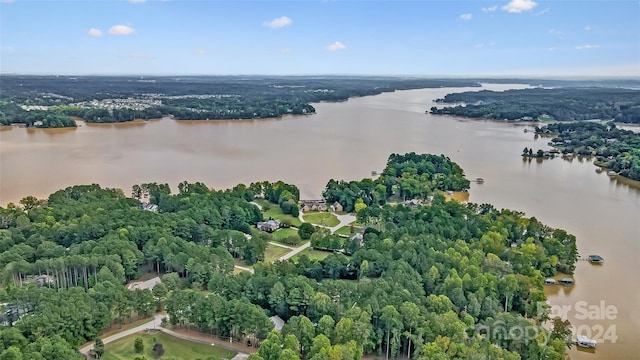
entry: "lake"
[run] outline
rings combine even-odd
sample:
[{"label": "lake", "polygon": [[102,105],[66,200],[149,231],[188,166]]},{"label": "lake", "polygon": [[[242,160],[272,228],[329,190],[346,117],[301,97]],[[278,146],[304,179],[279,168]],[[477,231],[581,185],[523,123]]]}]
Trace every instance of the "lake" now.
[{"label": "lake", "polygon": [[[573,287],[549,286],[545,289],[554,309],[563,312],[583,335],[605,339],[594,353],[570,349],[571,359],[636,359],[640,351],[640,283],[636,277],[640,269],[640,192],[634,183],[616,180],[595,172],[596,168],[589,159],[525,161],[519,156],[523,148],[548,149],[546,138],[535,139],[531,131],[533,124],[474,120],[429,115],[424,112],[434,105],[432,101],[449,93],[480,88],[440,88],[403,91],[353,99],[344,102],[313,104],[318,114],[265,120],[220,121],[177,121],[169,119],[123,124],[83,124],[77,129],[31,129],[8,127],[0,129],[0,204],[5,205],[30,195],[42,198],[59,189],[76,184],[98,183],[103,186],[122,188],[128,195],[132,185],[147,182],[167,182],[174,188],[182,181],[200,181],[212,187],[221,188],[263,180],[280,180],[299,185],[302,198],[318,198],[329,178],[350,180],[368,177],[372,170],[382,171],[390,153],[411,152],[445,154],[463,167],[469,179],[484,178],[484,184],[471,183],[468,200],[521,211],[551,226],[563,228],[577,236],[580,255],[599,254],[607,260],[604,265],[596,266],[584,261],[578,261]],[[485,84],[483,88],[495,90],[527,87],[521,85]],[[616,310],[616,314],[584,311],[592,307]],[[613,344],[612,330],[618,338]]]}]

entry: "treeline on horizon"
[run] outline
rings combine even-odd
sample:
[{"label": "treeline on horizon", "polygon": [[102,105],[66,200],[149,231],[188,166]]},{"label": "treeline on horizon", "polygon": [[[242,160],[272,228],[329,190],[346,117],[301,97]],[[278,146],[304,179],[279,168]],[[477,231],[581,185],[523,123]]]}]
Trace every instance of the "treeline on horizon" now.
[{"label": "treeline on horizon", "polygon": [[[257,262],[252,273],[233,274],[234,256],[259,259],[272,235],[255,230],[254,224],[264,218],[259,208],[249,202],[258,194],[272,200],[300,196],[295,187],[281,182],[240,185],[228,190],[213,190],[201,183],[181,183],[174,195],[167,184],[150,183],[132,187],[133,197],[125,196],[124,191],[92,185],[73,186],[53,193],[44,201],[29,196],[0,210],[0,302],[8,302],[9,315],[27,312],[30,316],[14,317],[0,327],[0,355],[37,359],[82,359],[75,347],[93,339],[112,321],[122,322],[133,315],[144,316],[165,308],[174,326],[193,326],[206,333],[262,345],[252,359],[356,360],[368,352],[391,358],[406,356],[419,360],[485,358],[562,360],[570,339],[569,323],[555,320],[551,331],[539,326],[550,316],[543,290],[543,279],[558,272],[572,273],[577,259],[576,238],[560,229],[553,229],[520,212],[471,203],[462,204],[412,184],[426,179],[429,189],[457,186],[441,177],[462,176],[461,167],[442,156],[407,154],[390,156],[387,176],[401,175],[396,184],[387,185],[415,192],[414,196],[434,195],[428,205],[415,207],[371,203],[358,211],[358,218],[369,224],[361,243],[350,256],[336,251],[321,261],[307,257],[270,264]],[[149,269],[163,275],[163,283],[150,290],[128,291],[123,285]],[[271,315],[280,315],[286,322],[282,332],[272,331]],[[510,337],[512,329],[533,330],[536,336]],[[158,212],[143,211],[140,200],[158,204]],[[34,285],[34,276],[46,279],[40,287]]]},{"label": "treeline on horizon", "polygon": [[473,118],[516,120],[529,120],[536,121],[540,118],[546,117],[560,121],[577,121],[597,119],[628,123],[640,123],[640,90],[617,88],[605,88],[597,87],[581,88],[568,87],[547,89],[541,88],[514,90],[509,90],[501,92],[484,90],[477,92],[468,92],[448,94],[437,102],[448,104],[453,103],[464,103],[465,105],[450,106],[439,109],[433,106],[430,110],[432,114],[461,116]]},{"label": "treeline on horizon", "polygon": [[[351,97],[373,95],[399,90],[446,87],[479,86],[477,82],[469,80],[378,77],[261,77],[257,76],[185,77],[151,77],[55,76],[12,76],[4,75],[0,77],[3,91],[0,97],[0,124],[22,123],[31,126],[37,121],[43,121],[42,127],[72,126],[70,118],[56,122],[43,120],[50,111],[25,111],[17,105],[55,106],[54,112],[63,116],[77,116],[88,122],[106,123],[158,118],[164,115],[172,115],[177,119],[187,120],[224,119],[248,119],[278,117],[288,114],[308,114],[316,112],[311,102],[332,101],[344,101]],[[69,104],[95,100],[128,98],[161,100],[162,104],[139,110],[119,109],[83,108]],[[218,95],[214,97],[197,98],[204,95]]]}]

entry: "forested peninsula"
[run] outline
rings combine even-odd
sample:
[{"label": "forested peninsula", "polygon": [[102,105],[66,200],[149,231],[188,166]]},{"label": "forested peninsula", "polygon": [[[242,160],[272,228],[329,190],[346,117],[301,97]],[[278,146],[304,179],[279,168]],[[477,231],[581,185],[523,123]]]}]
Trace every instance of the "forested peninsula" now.
[{"label": "forested peninsula", "polygon": [[640,134],[629,130],[620,129],[612,122],[603,124],[596,122],[575,122],[573,123],[554,123],[535,129],[535,133],[539,135],[554,135],[550,142],[552,146],[566,155],[596,156],[595,165],[611,170],[617,174],[633,180],[640,181]]},{"label": "forested peninsula", "polygon": [[[343,247],[321,257],[304,255],[284,261],[267,262],[265,254],[278,232],[259,231],[255,225],[272,215],[298,211],[299,192],[293,184],[263,182],[215,191],[201,183],[182,182],[174,194],[167,184],[152,183],[136,185],[129,197],[122,190],[90,185],[71,186],[42,199],[27,197],[0,210],[0,304],[0,356],[34,359],[82,359],[76,346],[95,340],[108,324],[126,322],[133,316],[146,316],[164,308],[169,318],[168,326],[192,328],[256,347],[252,360],[301,359],[327,360],[332,359],[356,360],[371,352],[386,358],[410,357],[414,359],[562,359],[570,342],[567,322],[554,321],[550,331],[540,326],[549,316],[543,289],[544,277],[573,272],[577,258],[576,238],[562,230],[551,228],[518,211],[494,208],[490,205],[447,201],[441,192],[469,187],[461,168],[443,155],[392,154],[379,182],[370,191],[360,182],[330,181],[324,193],[341,201],[352,199],[362,236],[346,238]],[[122,285],[146,272],[159,273],[164,282],[150,290],[129,290]],[[321,229],[306,223],[299,225],[299,235],[316,239]],[[234,273],[234,260],[252,264],[254,272]],[[406,205],[395,200],[406,196],[422,200],[421,205]],[[277,315],[286,321],[278,332],[268,317]]]},{"label": "forested peninsula", "polygon": [[433,107],[429,110],[433,114],[462,116],[472,118],[535,121],[543,120],[576,121],[599,119],[628,123],[640,123],[640,90],[594,87],[585,88],[575,87],[563,88],[539,88],[515,90],[500,92],[483,90],[478,92],[468,92],[448,94],[437,102],[446,104],[463,103],[464,105],[449,106],[441,108]]},{"label": "forested peninsula", "polygon": [[81,118],[88,123],[111,123],[132,121],[136,119],[153,119],[168,115],[180,120],[252,119],[280,117],[289,114],[310,114],[316,112],[310,102],[333,101],[344,101],[351,97],[374,95],[398,90],[447,87],[480,86],[476,81],[468,80],[385,77],[341,77],[321,76],[313,77],[215,76],[170,77],[157,76],[153,77],[79,76],[31,76],[1,75],[2,91],[0,95],[0,126],[15,123],[38,127],[61,127],[76,126],[71,116]]}]

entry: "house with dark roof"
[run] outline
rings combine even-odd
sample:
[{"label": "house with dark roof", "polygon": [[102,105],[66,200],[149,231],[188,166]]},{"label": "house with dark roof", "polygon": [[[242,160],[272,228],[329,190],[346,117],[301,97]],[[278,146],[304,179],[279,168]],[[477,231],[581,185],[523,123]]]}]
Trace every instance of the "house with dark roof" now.
[{"label": "house with dark roof", "polygon": [[272,232],[277,230],[280,228],[281,224],[280,220],[272,220],[274,219],[266,221],[257,223],[257,228],[262,231]]},{"label": "house with dark roof", "polygon": [[299,202],[299,206],[300,210],[307,212],[308,211],[327,211],[327,206],[324,200],[300,200]]}]

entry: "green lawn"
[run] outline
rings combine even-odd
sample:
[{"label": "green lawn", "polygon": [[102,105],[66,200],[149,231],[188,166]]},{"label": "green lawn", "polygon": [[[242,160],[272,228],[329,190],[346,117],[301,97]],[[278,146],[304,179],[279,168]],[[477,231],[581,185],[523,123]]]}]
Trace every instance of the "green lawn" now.
[{"label": "green lawn", "polygon": [[271,204],[268,200],[264,199],[254,199],[253,201],[261,206],[270,205],[270,206],[275,204]]},{"label": "green lawn", "polygon": [[298,234],[298,230],[297,229],[289,228],[284,228],[276,231],[272,233],[273,240],[276,241],[283,239],[292,235],[296,235]]},{"label": "green lawn", "polygon": [[[104,360],[131,360],[138,356],[144,355],[148,359],[162,359],[166,360],[173,359],[189,360],[213,358],[218,359],[225,358],[230,359],[236,355],[236,353],[228,350],[207,344],[198,343],[180,339],[171,336],[161,332],[154,335],[140,333],[126,337],[105,345],[105,352],[102,358]],[[165,351],[164,355],[159,358],[155,357],[153,353],[153,337],[155,337],[157,342],[161,343]],[[135,353],[134,348],[134,342],[137,337],[142,337],[144,344],[144,350],[142,354]]]},{"label": "green lawn", "polygon": [[[344,226],[335,231],[334,234],[341,235],[349,236],[352,235],[350,232],[351,225],[347,225],[345,226]],[[354,232],[356,232],[360,231],[361,227],[358,227],[354,225]]]},{"label": "green lawn", "polygon": [[331,227],[338,225],[340,223],[336,216],[330,213],[326,212],[308,212],[303,215],[303,219],[307,222],[309,222],[313,224],[326,226]]},{"label": "green lawn", "polygon": [[317,250],[309,248],[310,249],[306,249],[291,258],[295,261],[297,261],[298,260],[300,256],[305,255],[309,257],[311,259],[322,260],[331,254],[331,252]]},{"label": "green lawn", "polygon": [[277,204],[270,204],[269,210],[263,213],[263,217],[266,219],[270,218],[275,219],[282,221],[288,218],[291,223],[291,225],[297,227],[301,225],[302,223],[298,218],[294,217],[289,214],[284,214],[281,209]]},{"label": "green lawn", "polygon": [[253,268],[253,266],[251,265],[249,265],[244,261],[238,258],[234,258],[234,265],[235,265],[248,268]]},{"label": "green lawn", "polygon": [[291,251],[291,250],[282,247],[269,244],[268,244],[265,250],[264,255],[264,262],[270,263],[275,261],[282,256]]},{"label": "green lawn", "polygon": [[556,120],[552,117],[545,117],[539,116],[538,119],[538,121],[550,123],[548,122],[555,122]]}]

